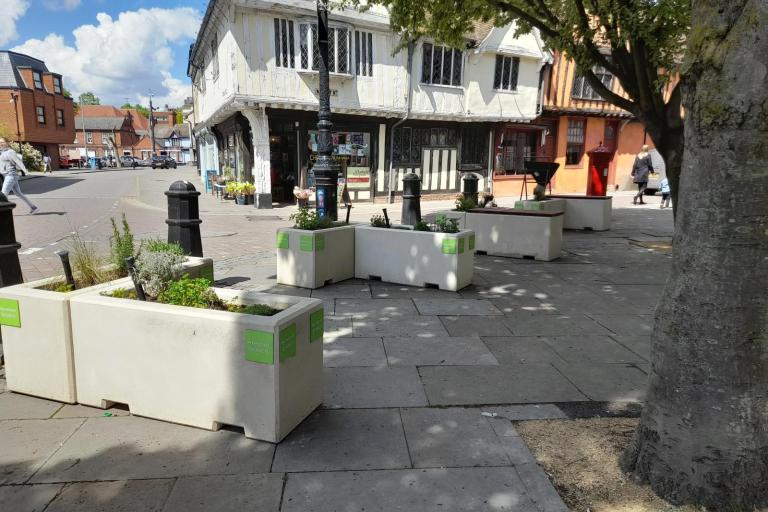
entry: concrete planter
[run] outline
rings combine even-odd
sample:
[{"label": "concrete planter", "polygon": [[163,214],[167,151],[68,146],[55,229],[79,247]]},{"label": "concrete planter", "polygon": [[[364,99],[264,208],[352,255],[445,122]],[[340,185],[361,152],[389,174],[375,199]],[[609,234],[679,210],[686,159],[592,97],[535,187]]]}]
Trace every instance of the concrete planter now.
[{"label": "concrete planter", "polygon": [[485,252],[489,255],[528,258],[544,261],[551,261],[560,257],[562,247],[563,213],[549,213],[501,208],[490,208],[486,209],[476,209],[466,214],[466,227],[476,232],[476,250]]},{"label": "concrete planter", "polygon": [[565,211],[564,228],[568,229],[602,231],[611,229],[612,219],[612,197],[608,196],[584,196],[556,195],[551,198],[565,201]]},{"label": "concrete planter", "polygon": [[528,200],[520,200],[515,202],[514,208],[523,210],[550,213],[564,213],[566,208],[566,202],[562,199],[546,199],[542,201]]},{"label": "concrete planter", "polygon": [[376,228],[369,226],[357,225],[355,236],[355,276],[364,279],[380,279],[386,282],[415,286],[435,286],[440,289],[454,291],[464,288],[472,282],[475,245],[475,233],[465,230],[453,234],[415,231],[410,229]]},{"label": "concrete planter", "polygon": [[324,317],[321,300],[223,289],[215,289],[220,298],[244,304],[264,303],[284,310],[270,317],[191,308],[108,297],[98,293],[82,294],[71,301],[72,328],[79,403],[104,408],[116,403],[128,404],[131,414],[213,430],[223,425],[242,426],[247,437],[278,443],[322,402],[322,354]]},{"label": "concrete planter", "polygon": [[327,284],[340,282],[354,277],[355,249],[355,225],[344,225],[327,229],[312,231],[289,228],[282,228],[277,230],[277,281],[281,284],[313,289],[321,287]]},{"label": "concrete planter", "polygon": [[[0,289],[0,322],[6,366],[7,387],[11,391],[74,404],[77,400],[72,348],[72,339],[70,315],[70,300],[83,294],[101,291],[117,282],[130,287],[130,279],[123,279],[67,293],[50,291],[40,288],[65,279],[60,276]],[[188,258],[184,265],[185,270],[193,277],[205,277],[213,279],[213,261],[208,258]]]}]

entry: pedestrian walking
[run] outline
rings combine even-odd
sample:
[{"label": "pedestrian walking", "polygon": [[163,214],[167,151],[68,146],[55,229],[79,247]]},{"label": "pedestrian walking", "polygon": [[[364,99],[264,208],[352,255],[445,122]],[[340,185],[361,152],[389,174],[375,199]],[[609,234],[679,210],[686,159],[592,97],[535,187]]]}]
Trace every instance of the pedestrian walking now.
[{"label": "pedestrian walking", "polygon": [[43,157],[44,169],[44,173],[52,173],[51,161],[51,157],[46,153]]},{"label": "pedestrian walking", "polygon": [[31,202],[25,194],[21,190],[18,178],[18,171],[25,171],[26,168],[20,156],[14,150],[10,149],[6,139],[0,137],[0,173],[3,177],[2,192],[7,198],[11,190],[20,199],[27,204],[30,209],[30,214],[34,216],[40,209]]},{"label": "pedestrian walking", "polygon": [[638,204],[638,198],[639,200],[639,204],[645,204],[643,200],[646,188],[648,183],[649,175],[654,170],[651,157],[647,145],[643,145],[640,153],[636,156],[631,173],[633,178],[633,182],[637,184],[638,188],[638,192],[633,198],[633,204]]},{"label": "pedestrian walking", "polygon": [[662,209],[670,206],[671,195],[671,191],[669,183],[666,177],[660,182],[660,188],[662,195],[662,199],[660,207]]}]

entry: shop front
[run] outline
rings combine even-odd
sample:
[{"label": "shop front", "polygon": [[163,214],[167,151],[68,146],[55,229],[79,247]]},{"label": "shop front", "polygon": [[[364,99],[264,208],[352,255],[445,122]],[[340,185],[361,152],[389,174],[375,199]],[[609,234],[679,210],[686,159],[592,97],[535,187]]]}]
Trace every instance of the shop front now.
[{"label": "shop front", "polygon": [[546,121],[536,124],[503,124],[496,127],[494,137],[493,191],[494,197],[520,197],[532,194],[536,183],[531,176],[526,179],[525,168],[525,162],[530,160],[539,161],[550,161],[554,160],[556,125]]}]

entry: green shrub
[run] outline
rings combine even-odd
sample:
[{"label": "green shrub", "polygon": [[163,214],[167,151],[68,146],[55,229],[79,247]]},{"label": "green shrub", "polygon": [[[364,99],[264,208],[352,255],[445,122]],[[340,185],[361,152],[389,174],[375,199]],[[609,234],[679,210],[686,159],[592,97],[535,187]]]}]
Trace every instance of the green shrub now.
[{"label": "green shrub", "polygon": [[373,215],[370,220],[370,225],[373,227],[383,228],[387,228],[387,223],[385,218],[381,215]]},{"label": "green shrub", "polygon": [[136,262],[136,266],[137,276],[143,287],[147,295],[151,297],[158,297],[161,293],[167,289],[172,282],[178,280],[182,273],[182,264],[186,258],[180,255],[169,253],[161,253],[145,252],[140,255]]},{"label": "green shrub", "polygon": [[427,223],[423,221],[419,221],[413,226],[414,231],[432,231]]},{"label": "green shrub", "polygon": [[73,291],[74,291],[74,287],[72,284],[64,283],[63,284],[59,284],[55,287],[53,291],[60,293],[67,293]]},{"label": "green shrub", "polygon": [[70,260],[72,268],[77,277],[78,283],[80,288],[96,285],[109,280],[108,272],[103,269],[105,262],[96,253],[93,243],[84,241],[77,232],[71,236],[70,247]]},{"label": "green shrub", "polygon": [[135,289],[124,289],[117,289],[110,292],[105,292],[104,295],[109,296],[114,298],[131,299],[135,300],[138,298]]},{"label": "green shrub", "polygon": [[28,143],[21,143],[21,145],[17,142],[10,142],[9,147],[22,157],[22,161],[29,172],[43,172],[45,168],[43,161],[43,156],[41,152]]},{"label": "green shrub", "polygon": [[135,249],[134,238],[124,213],[123,212],[121,224],[122,232],[119,228],[114,218],[110,218],[112,229],[112,236],[110,240],[111,263],[116,267],[120,277],[124,277],[128,275],[128,267],[125,260],[129,257],[137,257],[137,252]]},{"label": "green shrub", "polygon": [[192,279],[185,275],[182,279],[170,283],[166,289],[157,296],[157,300],[162,303],[189,307],[209,309],[224,309],[223,301],[219,298],[211,287],[211,283],[208,279],[202,278]]},{"label": "green shrub", "polygon": [[264,304],[257,304],[246,306],[234,305],[230,304],[227,308],[227,311],[260,316],[272,316],[278,313],[280,310],[276,309]]},{"label": "green shrub", "polygon": [[156,253],[166,253],[184,256],[185,254],[184,250],[178,242],[169,242],[159,239],[151,239],[143,241],[143,247],[147,252]]},{"label": "green shrub", "polygon": [[332,227],[332,220],[328,217],[319,217],[316,210],[312,210],[307,207],[302,207],[288,218],[294,222],[294,229],[311,230],[326,229]]},{"label": "green shrub", "polygon": [[455,205],[455,209],[459,211],[466,212],[472,209],[477,207],[475,200],[471,197],[465,198],[463,194],[459,194],[456,198]]},{"label": "green shrub", "polygon": [[459,232],[458,220],[445,217],[438,217],[435,223],[436,231],[442,233],[455,233]]}]

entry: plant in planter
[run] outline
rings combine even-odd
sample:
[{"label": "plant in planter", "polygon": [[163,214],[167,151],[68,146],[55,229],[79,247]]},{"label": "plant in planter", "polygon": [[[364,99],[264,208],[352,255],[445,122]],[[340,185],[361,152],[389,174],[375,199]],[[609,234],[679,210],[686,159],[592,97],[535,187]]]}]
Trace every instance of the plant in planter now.
[{"label": "plant in planter", "polygon": [[297,186],[295,186],[293,192],[294,196],[296,197],[298,206],[302,208],[308,207],[309,203],[309,198],[313,191],[310,189],[303,189]]},{"label": "plant in planter", "polygon": [[455,206],[455,211],[466,212],[477,207],[475,200],[471,197],[466,197],[462,194],[458,194],[456,197]]},{"label": "plant in planter", "polygon": [[334,223],[328,218],[320,218],[314,210],[303,207],[290,217],[294,224],[293,228],[280,228],[277,232],[277,283],[313,289],[354,277],[354,226],[341,223]]},{"label": "plant in planter", "polygon": [[436,227],[435,231],[442,233],[457,233],[460,231],[458,219],[443,216],[436,218],[435,227]]},{"label": "plant in planter", "polygon": [[388,228],[390,227],[384,216],[376,214],[371,217],[370,222],[371,227],[383,228]]},{"label": "plant in planter", "polygon": [[236,203],[239,205],[246,205],[253,204],[254,198],[255,187],[252,183],[246,182],[236,182],[235,189]]}]

